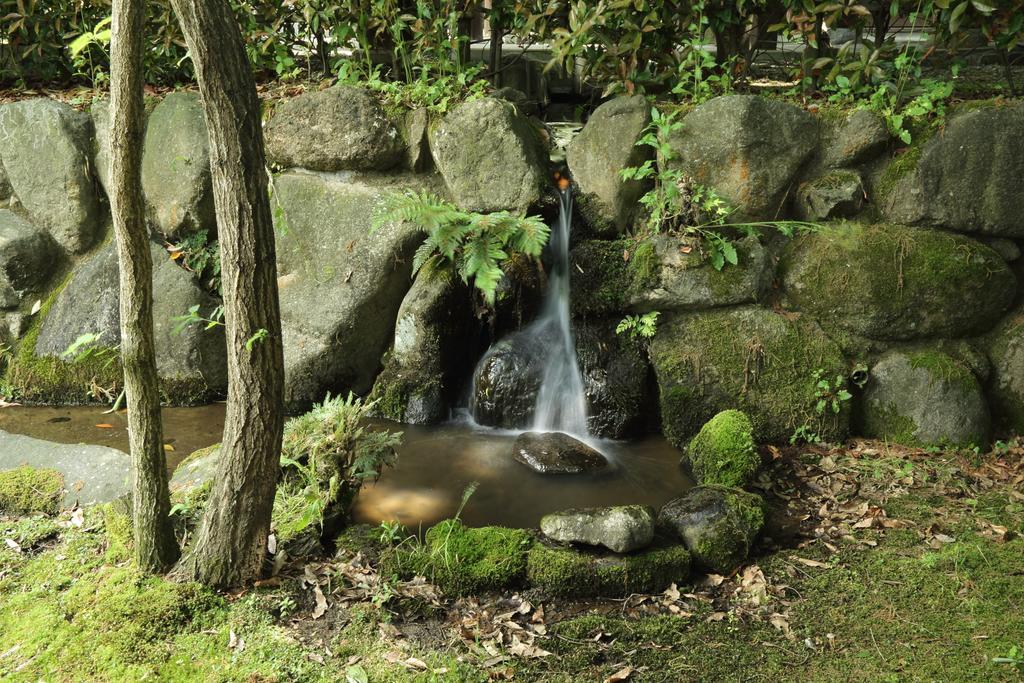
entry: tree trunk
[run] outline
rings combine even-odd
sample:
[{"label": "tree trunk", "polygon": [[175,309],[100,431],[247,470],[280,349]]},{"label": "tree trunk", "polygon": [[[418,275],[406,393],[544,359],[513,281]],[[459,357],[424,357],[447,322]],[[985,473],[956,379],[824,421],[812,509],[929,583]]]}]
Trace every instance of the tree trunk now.
[{"label": "tree trunk", "polygon": [[111,208],[119,262],[121,348],[128,413],[130,451],[133,464],[133,519],[136,562],[143,571],[164,572],[178,559],[179,551],[169,514],[170,507],[165,455],[163,446],[159,391],[154,342],[152,265],[141,181],[141,163],[143,144],[143,44],[144,0],[114,0],[112,8],[110,137],[111,145]]},{"label": "tree trunk", "polygon": [[229,389],[221,454],[208,506],[194,543],[174,572],[178,578],[194,579],[216,587],[228,587],[258,578],[265,555],[278,473],[283,424],[283,362],[273,226],[269,203],[259,100],[236,20],[227,0],[172,0],[194,65],[209,131],[213,187],[220,242],[228,360]]}]

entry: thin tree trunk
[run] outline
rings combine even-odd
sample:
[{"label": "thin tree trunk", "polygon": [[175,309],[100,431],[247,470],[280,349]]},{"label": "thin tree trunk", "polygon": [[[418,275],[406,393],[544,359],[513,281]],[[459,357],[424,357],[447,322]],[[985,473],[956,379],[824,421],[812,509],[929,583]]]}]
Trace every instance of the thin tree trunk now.
[{"label": "thin tree trunk", "polygon": [[273,227],[268,195],[260,108],[254,81],[235,17],[227,0],[172,0],[194,65],[209,131],[213,187],[220,242],[228,360],[229,387],[222,450],[207,509],[195,541],[175,570],[176,577],[197,580],[216,587],[236,586],[259,577],[265,555],[277,478],[283,426],[283,362]]},{"label": "thin tree trunk", "polygon": [[143,571],[164,572],[178,559],[179,551],[169,514],[170,507],[165,455],[163,448],[160,401],[154,342],[152,265],[141,182],[141,163],[143,143],[143,44],[144,0],[114,0],[112,8],[110,136],[111,146],[111,207],[119,260],[121,345],[128,413],[130,450],[133,464],[133,519],[136,562]]}]

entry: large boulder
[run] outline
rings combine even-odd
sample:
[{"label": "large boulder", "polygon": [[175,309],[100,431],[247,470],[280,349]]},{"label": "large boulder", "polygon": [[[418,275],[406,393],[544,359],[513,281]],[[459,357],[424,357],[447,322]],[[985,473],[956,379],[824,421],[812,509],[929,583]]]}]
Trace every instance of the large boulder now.
[{"label": "large boulder", "polygon": [[655,515],[653,509],[642,505],[625,505],[608,507],[571,509],[548,514],[541,519],[540,526],[542,533],[552,540],[563,543],[576,543],[593,546],[602,546],[616,553],[628,553],[649,546],[654,539],[655,525]]},{"label": "large boulder", "polygon": [[778,216],[790,186],[818,144],[818,123],[814,117],[794,105],[753,95],[733,95],[715,98],[693,110],[682,119],[682,125],[669,139],[672,151],[667,167],[681,169],[698,183],[712,188],[738,211],[732,219],[771,220]]},{"label": "large boulder", "polygon": [[108,447],[78,444],[74,445],[60,444],[11,433],[0,431],[0,472],[11,471],[26,466],[39,469],[58,471],[63,479],[62,508],[70,508],[108,502],[130,493],[129,478],[131,460],[127,454]]},{"label": "large boulder", "polygon": [[[192,306],[198,306],[202,315],[210,316],[219,302],[203,290],[192,275],[177,265],[161,247],[151,243],[150,256],[153,261],[154,308],[153,312],[157,365],[162,390],[171,403],[196,403],[221,395],[226,391],[226,351],[222,327],[205,330],[205,325],[190,325],[178,333],[176,318],[187,314]],[[98,334],[98,347],[116,348],[120,343],[119,296],[119,269],[115,244],[110,244],[79,266],[70,280],[53,301],[40,325],[33,350],[36,357],[60,357],[81,335]],[[71,387],[53,387],[49,389],[57,393],[74,391]]]},{"label": "large boulder", "polygon": [[871,368],[862,403],[863,435],[909,446],[950,446],[957,447],[988,446],[990,418],[982,388],[972,372],[952,357],[935,349],[923,348],[910,351],[891,351],[879,359]]},{"label": "large boulder", "polygon": [[933,337],[960,337],[982,332],[992,327],[1014,299],[1017,284],[1011,270],[993,249],[966,237],[932,230],[888,225],[841,224],[828,226],[820,232],[795,240],[783,260],[781,273],[787,299],[790,306],[815,314],[820,319],[871,339],[903,340]]},{"label": "large boulder", "polygon": [[111,157],[110,136],[110,102],[108,98],[93,100],[89,111],[94,132],[91,157],[96,176],[101,186],[109,197],[110,191]]},{"label": "large boulder", "polygon": [[561,432],[526,432],[518,437],[513,446],[513,457],[518,462],[541,474],[574,474],[600,472],[608,469],[609,463],[601,453],[579,440]]},{"label": "large boulder", "polygon": [[756,238],[750,237],[735,242],[739,263],[716,271],[698,245],[671,235],[656,235],[640,241],[625,239],[612,241],[592,240],[580,242],[572,251],[572,308],[574,315],[632,312],[691,310],[754,302],[760,299],[772,278],[772,257]]},{"label": "large boulder", "polygon": [[723,410],[736,409],[744,411],[753,422],[755,439],[766,441],[787,441],[798,427],[808,427],[828,441],[842,438],[848,432],[849,412],[845,406],[838,414],[819,415],[815,408],[819,399],[815,372],[820,370],[830,377],[845,375],[846,363],[838,346],[807,316],[784,315],[754,305],[661,317],[650,352],[659,387],[663,431],[672,443],[680,448],[712,417]]},{"label": "large boulder", "polygon": [[587,401],[587,417],[589,433],[599,437],[620,439],[637,434],[652,422],[650,408],[653,393],[648,359],[641,344],[625,335],[618,335],[614,332],[620,319],[608,317],[576,322],[574,326],[575,348]]},{"label": "large boulder", "polygon": [[485,212],[501,211],[524,212],[541,198],[546,181],[547,158],[541,136],[528,119],[519,115],[511,104],[495,98],[482,98],[463,103],[453,110],[430,131],[430,145],[434,160],[456,204],[466,210]]},{"label": "large boulder", "polygon": [[949,116],[943,129],[922,144],[919,140],[900,158],[893,162],[883,188],[882,209],[890,220],[967,232],[1020,238],[1024,236],[1024,158],[1019,143],[1024,136],[1024,105],[1018,102],[970,109]]},{"label": "large boulder", "polygon": [[420,227],[409,223],[389,223],[372,232],[375,213],[391,192],[410,190],[438,190],[435,176],[359,176],[348,174],[329,177],[294,171],[276,177],[274,199],[277,234],[277,260],[286,370],[286,401],[290,410],[299,411],[322,399],[325,391],[369,393],[380,366],[382,357],[393,337],[398,310],[411,285],[412,256],[424,237]]},{"label": "large boulder", "polygon": [[40,98],[0,106],[0,156],[14,193],[35,224],[47,231],[64,250],[71,253],[82,253],[91,246],[99,234],[99,202],[90,169],[92,126],[89,116],[57,101]]},{"label": "large boulder", "polygon": [[469,287],[453,273],[434,270],[424,270],[419,273],[399,309],[391,349],[375,382],[371,397],[376,403],[375,410],[378,415],[397,421],[412,424],[429,424],[443,421],[448,415],[448,407],[468,359],[472,357],[473,300]]},{"label": "large boulder", "polygon": [[728,574],[746,559],[758,534],[763,526],[765,517],[763,503],[759,496],[736,489],[721,487],[697,487],[665,505],[658,514],[658,526],[683,541],[695,560],[707,569],[722,574]]},{"label": "large boulder", "polygon": [[649,182],[623,180],[620,173],[624,168],[640,166],[653,156],[653,148],[636,144],[650,122],[650,106],[643,96],[616,98],[602,105],[595,110],[582,130],[570,143],[566,151],[566,158],[577,191],[576,196],[582,215],[596,234],[613,236],[624,232],[630,225],[637,209],[637,201],[650,186]]},{"label": "large boulder", "polygon": [[0,308],[10,308],[19,306],[26,294],[39,292],[55,269],[57,256],[55,245],[47,234],[8,209],[0,209]]},{"label": "large boulder", "polygon": [[991,367],[990,395],[993,414],[998,425],[1008,432],[1014,434],[1024,434],[1024,312],[1016,308],[1012,314],[1007,316],[992,333],[987,349]]},{"label": "large boulder", "polygon": [[383,171],[395,166],[404,156],[405,146],[398,130],[386,115],[375,97],[367,89],[346,85],[338,85],[322,91],[307,93],[281,103],[276,108],[264,131],[268,161],[280,167],[298,167],[321,171]]},{"label": "large boulder", "polygon": [[199,93],[190,92],[175,92],[167,95],[150,114],[146,131],[142,164],[142,183],[150,219],[156,231],[173,240],[204,229],[212,234],[216,231],[216,224],[211,176],[208,132]]}]

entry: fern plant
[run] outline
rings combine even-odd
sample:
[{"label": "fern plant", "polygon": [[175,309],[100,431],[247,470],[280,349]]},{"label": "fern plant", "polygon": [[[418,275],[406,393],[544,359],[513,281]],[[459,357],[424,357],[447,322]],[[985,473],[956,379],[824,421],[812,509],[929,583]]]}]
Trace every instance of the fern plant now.
[{"label": "fern plant", "polygon": [[397,222],[409,222],[417,224],[427,232],[427,238],[414,254],[413,274],[425,267],[453,267],[465,282],[472,282],[483,295],[488,304],[493,304],[497,286],[503,274],[501,266],[513,253],[518,252],[535,258],[540,255],[549,238],[550,230],[540,217],[519,215],[504,211],[485,214],[465,211],[428,192],[396,193],[388,197],[375,217],[373,231],[385,224]]}]

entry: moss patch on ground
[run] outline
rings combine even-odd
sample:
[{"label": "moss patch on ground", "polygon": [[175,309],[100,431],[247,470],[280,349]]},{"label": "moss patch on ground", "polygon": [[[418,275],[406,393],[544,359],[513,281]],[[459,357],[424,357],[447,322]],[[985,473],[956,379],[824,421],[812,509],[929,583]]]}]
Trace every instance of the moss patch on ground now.
[{"label": "moss patch on ground", "polygon": [[58,470],[32,467],[28,465],[0,472],[0,513],[17,514],[43,513],[54,514],[60,510],[64,489],[64,477]]},{"label": "moss patch on ground", "polygon": [[742,411],[728,410],[720,413],[707,422],[690,442],[685,456],[696,479],[700,484],[742,487],[751,482],[760,465],[760,457],[755,447],[751,421]]}]

